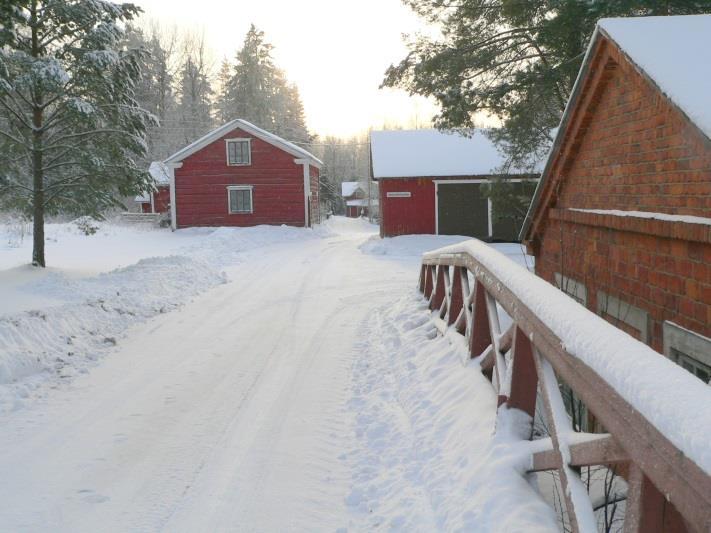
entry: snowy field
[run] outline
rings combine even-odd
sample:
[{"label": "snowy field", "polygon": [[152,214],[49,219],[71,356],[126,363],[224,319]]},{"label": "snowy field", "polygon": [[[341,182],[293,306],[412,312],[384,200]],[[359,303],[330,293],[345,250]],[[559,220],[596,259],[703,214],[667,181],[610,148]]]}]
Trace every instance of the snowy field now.
[{"label": "snowy field", "polygon": [[[48,226],[47,271],[29,269],[30,241],[18,242],[11,228],[0,229],[0,456],[0,529],[12,531],[351,531],[380,530],[556,531],[556,517],[521,474],[528,451],[508,441],[501,425],[493,438],[496,398],[490,384],[447,340],[437,336],[416,286],[422,252],[461,240],[456,237],[414,236],[380,240],[376,228],[360,220],[334,219],[314,230],[280,227],[167,231],[103,224],[97,234],[85,237],[71,223]],[[504,253],[525,264],[519,245],[496,245]]]}]

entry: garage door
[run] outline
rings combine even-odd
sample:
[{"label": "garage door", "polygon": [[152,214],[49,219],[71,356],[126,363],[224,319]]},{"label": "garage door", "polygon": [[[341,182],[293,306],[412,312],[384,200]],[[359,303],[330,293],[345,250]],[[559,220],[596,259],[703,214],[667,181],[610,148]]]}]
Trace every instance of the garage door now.
[{"label": "garage door", "polygon": [[489,238],[488,215],[488,205],[487,198],[482,195],[480,189],[480,184],[466,184],[459,183],[453,184],[439,183],[437,190],[438,233],[446,235],[462,235],[485,239]]}]

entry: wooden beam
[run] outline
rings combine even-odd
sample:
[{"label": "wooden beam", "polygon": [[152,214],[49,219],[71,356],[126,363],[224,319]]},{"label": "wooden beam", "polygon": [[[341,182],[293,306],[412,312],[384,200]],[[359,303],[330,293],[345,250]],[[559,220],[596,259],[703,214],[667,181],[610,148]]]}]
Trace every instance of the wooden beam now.
[{"label": "wooden beam", "polygon": [[[572,467],[578,467],[598,465],[610,465],[629,461],[629,457],[614,439],[609,435],[574,444],[569,447],[571,460],[568,464]],[[556,450],[548,450],[533,454],[532,459],[531,472],[558,469],[562,464],[560,452]]]}]

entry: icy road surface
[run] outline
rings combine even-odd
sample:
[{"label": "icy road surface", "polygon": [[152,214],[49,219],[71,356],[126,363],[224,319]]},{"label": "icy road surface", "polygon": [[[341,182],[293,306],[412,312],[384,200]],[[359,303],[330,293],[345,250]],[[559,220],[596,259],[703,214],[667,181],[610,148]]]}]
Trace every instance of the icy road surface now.
[{"label": "icy road surface", "polygon": [[0,418],[0,531],[326,531],[394,530],[554,531],[556,519],[517,470],[522,457],[503,440],[492,439],[496,396],[476,368],[465,367],[446,339],[436,338],[427,312],[415,291],[420,252],[447,242],[425,238],[402,240],[394,249],[364,233],[362,224],[322,238],[297,239],[251,251],[225,271],[230,282],[210,289],[180,308],[133,327],[102,362],[39,400]]}]

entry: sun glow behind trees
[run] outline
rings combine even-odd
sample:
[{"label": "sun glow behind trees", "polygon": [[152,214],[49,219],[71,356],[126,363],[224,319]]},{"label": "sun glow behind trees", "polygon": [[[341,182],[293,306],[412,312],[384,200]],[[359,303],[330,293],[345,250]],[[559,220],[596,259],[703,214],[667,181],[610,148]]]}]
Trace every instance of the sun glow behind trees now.
[{"label": "sun glow behind trees", "polygon": [[365,0],[356,3],[336,2],[329,0],[306,0],[302,2],[286,2],[282,0],[264,0],[250,3],[213,0],[197,6],[193,3],[164,0],[136,0],[145,11],[144,20],[160,20],[162,26],[204,33],[211,52],[216,76],[223,59],[233,59],[252,23],[265,33],[268,41],[274,45],[274,60],[290,81],[297,85],[303,101],[307,126],[311,132],[323,137],[327,135],[345,137],[361,134],[370,128],[397,127],[427,127],[436,107],[424,97],[410,97],[404,91],[378,88],[386,68],[405,54],[407,50],[401,37],[403,33],[428,32],[427,28],[419,18],[398,0]]}]

